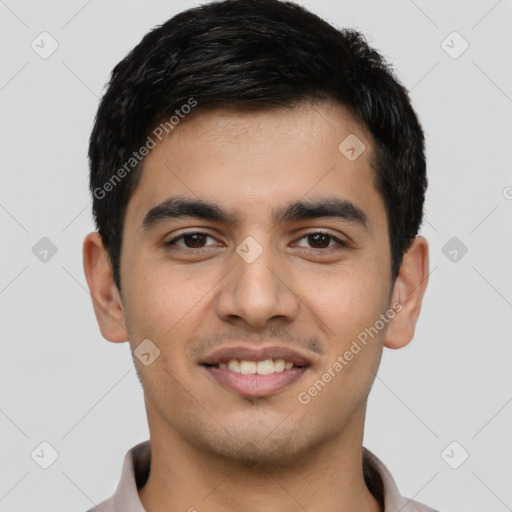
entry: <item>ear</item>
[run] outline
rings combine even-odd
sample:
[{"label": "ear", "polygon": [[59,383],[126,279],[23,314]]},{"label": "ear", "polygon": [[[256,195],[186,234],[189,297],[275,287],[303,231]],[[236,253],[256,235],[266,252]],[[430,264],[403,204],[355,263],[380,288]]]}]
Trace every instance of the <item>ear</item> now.
[{"label": "ear", "polygon": [[112,342],[123,342],[128,340],[128,336],[125,321],[122,300],[120,294],[114,281],[108,252],[103,244],[100,234],[95,231],[86,236],[83,245],[83,260],[84,270],[93,303],[94,310],[101,333],[104,338]]},{"label": "ear", "polygon": [[428,245],[427,240],[421,236],[417,236],[410,248],[405,254],[392,293],[391,304],[400,304],[401,308],[395,315],[388,325],[384,345],[389,348],[396,349],[406,346],[413,338],[416,324],[420,311],[423,298],[428,282],[429,268]]}]

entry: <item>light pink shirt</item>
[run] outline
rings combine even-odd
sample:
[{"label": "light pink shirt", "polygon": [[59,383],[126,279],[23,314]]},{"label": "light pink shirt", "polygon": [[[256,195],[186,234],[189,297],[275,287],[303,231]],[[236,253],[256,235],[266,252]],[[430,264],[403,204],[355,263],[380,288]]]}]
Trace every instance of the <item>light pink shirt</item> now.
[{"label": "light pink shirt", "polygon": [[[144,485],[149,474],[150,464],[150,441],[146,441],[135,446],[126,453],[120,481],[114,495],[88,511],[89,512],[146,512],[139,498],[137,489]],[[435,510],[416,501],[402,497],[392,476],[384,464],[372,453],[363,446],[363,464],[366,482],[372,493],[378,498],[379,491],[373,482],[381,480],[384,499],[384,512],[436,512]]]}]

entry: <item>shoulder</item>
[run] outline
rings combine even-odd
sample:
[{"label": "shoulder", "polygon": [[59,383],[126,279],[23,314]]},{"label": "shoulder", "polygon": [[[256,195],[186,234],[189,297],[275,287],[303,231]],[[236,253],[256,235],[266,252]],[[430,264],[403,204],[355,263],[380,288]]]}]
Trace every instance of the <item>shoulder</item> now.
[{"label": "shoulder", "polygon": [[407,512],[440,512],[420,502],[402,496],[394,479],[389,470],[381,460],[367,448],[363,447],[363,470],[365,474],[365,480],[371,492],[378,498],[381,503],[383,502],[385,512],[396,512],[400,511]]}]

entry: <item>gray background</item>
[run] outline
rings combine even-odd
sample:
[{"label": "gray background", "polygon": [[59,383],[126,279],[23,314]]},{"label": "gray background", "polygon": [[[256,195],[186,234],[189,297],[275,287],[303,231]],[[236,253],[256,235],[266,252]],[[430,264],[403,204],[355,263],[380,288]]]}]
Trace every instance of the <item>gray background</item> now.
[{"label": "gray background", "polygon": [[[112,344],[102,339],[96,324],[82,269],[81,246],[85,234],[93,229],[87,185],[87,144],[98,102],[113,66],[153,27],[196,2],[180,1],[123,2],[116,0],[34,1],[0,0],[0,120],[1,160],[0,215],[2,230],[2,252],[0,278],[1,344],[0,369],[0,511],[83,511],[113,494],[126,450],[148,437],[142,391],[133,367],[128,344]],[[512,402],[510,323],[512,303],[511,249],[512,187],[511,159],[512,125],[512,2],[508,0],[457,1],[395,0],[389,2],[312,0],[302,3],[336,25],[357,27],[393,64],[411,96],[426,133],[430,184],[423,230],[431,249],[431,277],[415,339],[405,350],[386,350],[370,399],[364,444],[378,455],[391,470],[402,493],[443,511],[512,511],[511,434]],[[45,30],[58,42],[58,49],[45,60],[31,48],[31,42],[50,50],[51,41],[38,35]],[[35,449],[41,464],[50,452],[40,442],[49,442],[60,455],[48,469],[42,469],[30,455]],[[58,248],[41,262],[41,247],[32,248],[45,236]],[[457,470],[450,467],[461,462],[465,449],[470,456]],[[465,42],[451,33],[456,30],[470,46],[459,56]],[[443,451],[455,440],[456,448]]]}]

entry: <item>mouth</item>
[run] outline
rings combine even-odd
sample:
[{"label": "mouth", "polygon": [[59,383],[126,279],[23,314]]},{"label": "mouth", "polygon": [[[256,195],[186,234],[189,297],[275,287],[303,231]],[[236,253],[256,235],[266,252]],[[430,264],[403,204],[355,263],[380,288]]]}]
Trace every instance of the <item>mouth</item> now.
[{"label": "mouth", "polygon": [[302,377],[311,365],[311,361],[304,356],[288,349],[276,347],[255,350],[241,347],[236,347],[219,350],[200,363],[216,383],[239,395],[251,397],[262,397],[276,394]]},{"label": "mouth", "polygon": [[226,362],[222,361],[217,364],[205,364],[204,366],[212,368],[217,368],[235,373],[246,375],[269,375],[275,373],[280,373],[293,368],[301,368],[305,366],[300,366],[290,361],[286,361],[283,359],[270,359],[258,361],[244,360],[231,359]]}]

